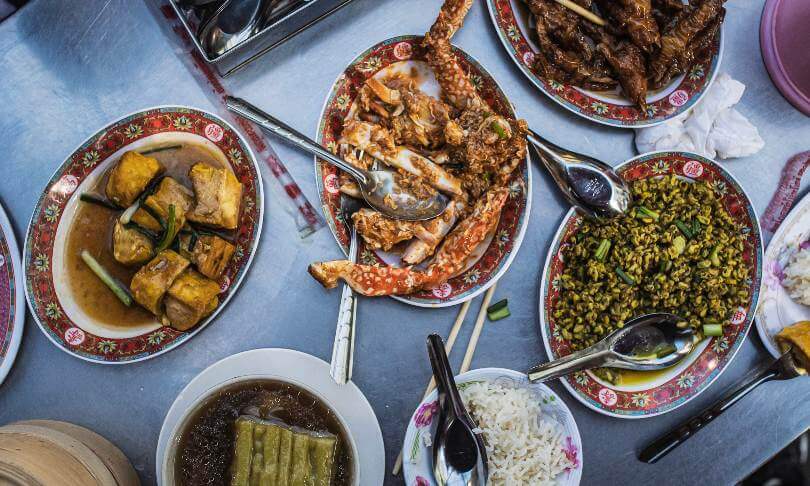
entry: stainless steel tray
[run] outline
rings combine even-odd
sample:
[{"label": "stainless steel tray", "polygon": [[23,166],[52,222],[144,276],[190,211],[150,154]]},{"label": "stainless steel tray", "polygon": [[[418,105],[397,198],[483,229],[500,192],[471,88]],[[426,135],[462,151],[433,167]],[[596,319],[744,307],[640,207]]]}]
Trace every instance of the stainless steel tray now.
[{"label": "stainless steel tray", "polygon": [[197,26],[195,19],[191,18],[187,9],[180,7],[175,0],[168,0],[203,59],[214,67],[220,75],[227,76],[240,69],[254,60],[346,5],[353,0],[304,0],[301,4],[279,18],[272,20],[270,24],[253,36],[218,57],[210,58],[195,35]]}]

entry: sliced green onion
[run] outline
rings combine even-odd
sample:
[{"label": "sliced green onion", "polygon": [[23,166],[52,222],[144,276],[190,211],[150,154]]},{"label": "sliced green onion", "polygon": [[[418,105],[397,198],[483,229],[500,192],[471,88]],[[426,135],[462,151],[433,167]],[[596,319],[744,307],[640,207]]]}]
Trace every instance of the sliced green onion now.
[{"label": "sliced green onion", "polygon": [[722,324],[716,324],[714,323],[710,324],[708,323],[703,325],[703,332],[704,336],[714,337],[723,336],[723,328]]},{"label": "sliced green onion", "polygon": [[604,261],[611,246],[611,241],[608,239],[602,239],[594,255],[595,259],[601,262]]},{"label": "sliced green onion", "polygon": [[130,229],[137,231],[150,239],[154,243],[160,240],[160,235],[146,228],[144,228],[133,222],[130,222],[123,225],[125,228]]},{"label": "sliced green onion", "polygon": [[640,217],[642,219],[648,218],[657,221],[660,217],[659,213],[651,210],[643,206],[636,206],[636,217]]},{"label": "sliced green onion", "polygon": [[676,219],[674,222],[676,226],[688,239],[692,239],[694,235],[687,225],[682,221],[680,219]]},{"label": "sliced green onion", "polygon": [[173,150],[182,148],[184,146],[181,144],[175,144],[171,145],[168,145],[154,148],[139,152],[142,155],[146,155],[150,154],[169,150]]},{"label": "sliced green onion", "polygon": [[721,264],[719,257],[719,245],[715,245],[712,250],[710,254],[710,259],[711,261],[713,266],[715,266],[719,267]]},{"label": "sliced green onion", "polygon": [[176,224],[175,207],[171,203],[168,208],[168,215],[164,232],[162,237],[155,250],[157,254],[169,247],[176,234],[175,228]]},{"label": "sliced green onion", "polygon": [[701,225],[698,219],[694,218],[692,222],[692,232],[695,237],[701,230]]},{"label": "sliced green onion", "polygon": [[490,126],[491,128],[498,136],[501,140],[508,138],[506,131],[500,125],[497,120],[495,120],[491,122]]},{"label": "sliced green onion", "polygon": [[631,276],[624,272],[622,268],[618,266],[616,268],[615,266],[615,271],[619,277],[623,280],[629,285],[635,285],[635,281]]},{"label": "sliced green onion", "polygon": [[497,321],[505,318],[511,316],[510,312],[508,308],[508,299],[503,299],[487,308],[487,314],[490,321]]},{"label": "sliced green onion", "polygon": [[136,200],[136,202],[134,203],[123,212],[119,219],[119,222],[124,225],[128,224],[134,214],[140,206],[140,202]]},{"label": "sliced green onion", "polygon": [[92,203],[110,209],[114,210],[118,210],[120,208],[118,206],[106,199],[95,195],[90,193],[82,193],[80,196],[80,200],[84,202]]},{"label": "sliced green onion", "polygon": [[99,278],[121,301],[125,306],[132,306],[132,298],[128,290],[110,274],[108,272],[87,250],[82,250],[81,257],[88,266]]},{"label": "sliced green onion", "polygon": [[656,350],[655,354],[656,358],[662,358],[670,355],[676,352],[678,350],[671,344],[667,344],[665,345],[661,345],[660,349]]}]

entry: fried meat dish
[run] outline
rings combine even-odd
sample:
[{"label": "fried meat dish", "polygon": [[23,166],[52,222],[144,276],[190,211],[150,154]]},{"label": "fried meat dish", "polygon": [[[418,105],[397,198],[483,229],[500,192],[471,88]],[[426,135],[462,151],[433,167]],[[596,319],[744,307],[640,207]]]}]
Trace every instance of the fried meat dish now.
[{"label": "fried meat dish", "polygon": [[[473,0],[445,0],[437,19],[423,40],[427,63],[435,75],[441,90],[441,99],[436,99],[420,91],[414,78],[401,73],[371,77],[360,89],[354,105],[344,123],[337,150],[346,161],[366,169],[378,162],[397,170],[407,180],[413,191],[439,191],[451,197],[452,201],[441,215],[429,221],[396,221],[368,208],[360,209],[351,217],[358,233],[371,249],[391,250],[396,244],[402,251],[401,268],[357,264],[347,260],[316,263],[309,266],[309,273],[327,288],[334,288],[341,279],[363,295],[406,294],[439,286],[462,270],[478,246],[495,230],[509,193],[507,185],[526,154],[527,122],[498,114],[479,94],[468,74],[455,57],[449,40],[462,24]],[[351,177],[341,174],[340,190],[345,197],[360,197],[358,189]],[[418,270],[414,265],[425,263]]]},{"label": "fried meat dish", "polygon": [[531,13],[535,32],[540,51],[536,57],[535,68],[544,78],[593,90],[607,90],[619,85],[625,96],[641,108],[645,109],[647,89],[659,89],[669,84],[671,80],[687,71],[697,59],[711,47],[716,38],[725,14],[724,0],[689,0],[687,4],[677,0],[573,0],[578,4],[605,19],[607,25],[599,26],[553,0],[525,0]]}]

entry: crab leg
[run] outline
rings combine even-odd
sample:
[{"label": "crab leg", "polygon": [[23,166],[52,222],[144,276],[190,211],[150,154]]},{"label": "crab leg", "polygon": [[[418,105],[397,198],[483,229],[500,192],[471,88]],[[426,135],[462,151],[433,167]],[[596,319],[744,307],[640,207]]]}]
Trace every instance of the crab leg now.
[{"label": "crab leg", "polygon": [[424,178],[427,183],[438,190],[455,195],[460,195],[462,191],[460,181],[427,158],[407,148],[394,145],[389,133],[385,128],[365,122],[356,120],[348,120],[345,125],[342,135],[342,142],[347,143],[361,150],[393,167],[401,169],[406,172]]},{"label": "crab leg", "polygon": [[433,254],[435,250],[441,241],[447,234],[456,222],[460,211],[464,204],[459,202],[457,203],[451,203],[443,213],[438,217],[424,223],[419,227],[414,229],[416,238],[411,241],[404,251],[401,259],[404,264],[413,265],[420,263]]},{"label": "crab leg", "polygon": [[352,263],[348,260],[339,260],[335,261],[315,263],[310,265],[308,269],[309,273],[326,288],[336,288],[339,279],[344,280],[354,291],[367,296],[376,296],[411,293],[421,288],[426,277],[424,273],[414,271],[409,267],[403,268],[385,267]]},{"label": "crab leg", "polygon": [[474,250],[497,225],[501,211],[508,195],[508,190],[504,186],[491,189],[478,200],[472,213],[455,227],[444,240],[427,272],[416,271],[411,267],[399,268],[373,266],[353,263],[347,260],[315,263],[309,266],[308,272],[326,288],[335,288],[341,278],[357,292],[369,296],[400,294],[408,294],[423,288],[431,288],[444,282],[461,269]]}]

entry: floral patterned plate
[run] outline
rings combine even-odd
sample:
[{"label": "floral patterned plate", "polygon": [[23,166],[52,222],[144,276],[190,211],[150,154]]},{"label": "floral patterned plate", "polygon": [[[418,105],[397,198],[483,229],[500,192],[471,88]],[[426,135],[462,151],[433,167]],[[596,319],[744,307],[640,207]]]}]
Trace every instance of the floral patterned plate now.
[{"label": "floral patterned plate", "polygon": [[[521,243],[527,226],[531,200],[531,175],[528,158],[516,171],[510,184],[510,194],[493,237],[480,246],[476,261],[471,261],[463,272],[437,288],[393,298],[409,304],[425,307],[441,307],[459,304],[474,297],[487,289],[507,270]],[[432,72],[423,61],[425,52],[421,47],[422,36],[399,36],[380,42],[359,55],[337,79],[326,101],[317,132],[317,141],[335,152],[345,118],[351,110],[359,89],[369,77],[380,77],[393,72],[414,73],[420,89],[429,95],[439,97],[440,90]],[[324,214],[331,230],[344,253],[348,253],[349,233],[341,208],[339,187],[336,167],[315,159],[316,181]],[[505,95],[490,75],[472,57],[455,47],[454,52],[484,98],[499,113],[514,117],[514,112]],[[361,262],[376,265],[398,265],[399,255],[369,249],[361,239],[358,253]]]},{"label": "floral patterned plate", "polygon": [[785,327],[803,320],[810,320],[810,307],[798,303],[791,299],[781,283],[784,278],[783,270],[791,255],[800,249],[810,248],[810,194],[808,194],[792,209],[771,239],[765,254],[765,273],[760,306],[757,313],[757,329],[764,345],[775,358],[781,355],[773,337]]},{"label": "floral patterned plate", "polygon": [[25,317],[24,290],[23,292],[22,270],[19,251],[11,224],[2,206],[0,204],[0,385],[11,369],[21,342]]},{"label": "floral patterned plate", "polygon": [[[574,486],[580,483],[583,465],[583,452],[581,439],[573,416],[561,398],[545,385],[537,383],[530,383],[525,374],[503,368],[482,368],[464,373],[455,377],[458,388],[462,389],[472,383],[484,381],[490,381],[514,387],[528,388],[542,404],[543,419],[555,422],[564,439],[563,452],[575,466],[556,476],[556,484],[562,486]],[[403,469],[406,486],[433,486],[437,483],[433,478],[433,454],[428,445],[432,439],[436,427],[434,419],[438,410],[437,393],[434,389],[419,405],[409,421],[404,441],[403,452]]]},{"label": "floral patterned plate", "polygon": [[[128,115],[104,127],[81,144],[60,166],[49,181],[32,214],[25,243],[24,258],[27,300],[32,313],[45,335],[64,352],[88,361],[111,364],[128,363],[151,358],[176,347],[198,333],[222,310],[239,286],[253,258],[261,233],[263,210],[263,188],[259,170],[249,146],[230,124],[212,114],[192,108],[168,106],[147,109]],[[236,250],[220,282],[220,303],[215,312],[189,331],[181,332],[154,322],[134,327],[115,327],[86,315],[76,303],[66,277],[64,254],[68,230],[78,206],[79,194],[93,185],[124,152],[149,145],[193,142],[204,146],[225,166],[229,166],[243,185],[242,209],[235,241]]]},{"label": "floral patterned plate", "polygon": [[[655,372],[620,386],[607,383],[589,372],[580,372],[562,379],[562,383],[574,397],[593,410],[608,415],[621,418],[642,418],[666,413],[686,403],[707,388],[727,367],[744,341],[757,307],[762,277],[762,242],[758,218],[748,196],[733,176],[715,162],[698,155],[686,152],[655,152],[638,156],[618,166],[616,170],[625,179],[631,181],[673,174],[688,180],[699,180],[710,184],[722,198],[723,205],[746,236],[743,257],[750,269],[749,302],[745,307],[738,308],[724,329],[723,336],[705,340],[682,362],[661,372]],[[570,345],[561,335],[553,317],[559,296],[559,278],[565,266],[562,249],[567,246],[582,222],[582,218],[572,209],[565,217],[554,239],[547,257],[541,283],[540,322],[545,349],[551,359],[571,353]]]},{"label": "floral patterned plate", "polygon": [[487,0],[490,15],[500,38],[510,57],[535,86],[564,108],[592,121],[611,126],[627,128],[638,128],[656,125],[686,112],[698,101],[712,83],[718,71],[723,51],[723,39],[722,32],[713,48],[702,58],[697,59],[693,67],[687,73],[676,78],[667,86],[647,95],[648,108],[643,112],[623,96],[618,88],[612,91],[594,91],[552,81],[542,78],[534,67],[534,61],[539,49],[533,39],[528,21],[529,11],[523,0]]}]

